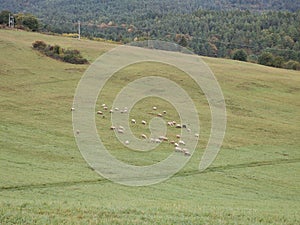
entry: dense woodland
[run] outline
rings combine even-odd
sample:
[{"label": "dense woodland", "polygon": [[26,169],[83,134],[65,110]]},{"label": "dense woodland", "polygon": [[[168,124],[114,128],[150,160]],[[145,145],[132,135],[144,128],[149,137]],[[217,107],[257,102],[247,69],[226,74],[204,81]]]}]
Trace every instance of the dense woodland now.
[{"label": "dense woodland", "polygon": [[14,13],[31,13],[38,17],[41,31],[49,31],[57,33],[75,33],[77,28],[77,21],[81,20],[82,35],[91,38],[98,37],[119,42],[126,43],[136,40],[157,39],[176,42],[192,50],[197,54],[216,57],[224,57],[247,61],[252,61],[271,66],[300,69],[300,1],[289,0],[283,1],[273,0],[188,0],[184,1],[174,0],[90,0],[83,1],[73,0],[28,0],[22,1],[12,0],[4,1],[0,8],[10,10]]}]

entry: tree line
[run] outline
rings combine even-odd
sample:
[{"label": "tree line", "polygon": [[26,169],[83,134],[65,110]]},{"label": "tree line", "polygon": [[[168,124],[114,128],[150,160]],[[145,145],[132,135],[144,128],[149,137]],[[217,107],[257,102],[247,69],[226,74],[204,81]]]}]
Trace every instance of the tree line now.
[{"label": "tree line", "polygon": [[[191,11],[199,6],[199,1],[188,0],[189,4],[184,4],[180,1],[173,1],[174,5],[169,4],[168,0],[162,1],[156,6],[149,5],[149,1],[132,0],[130,4],[125,4],[118,0],[113,1],[103,0],[98,4],[93,0],[88,0],[91,4],[86,8],[87,14],[81,16],[81,29],[82,35],[91,38],[100,38],[125,43],[131,42],[135,40],[157,39],[175,42],[190,49],[197,54],[214,57],[232,58],[238,60],[254,62],[270,66],[294,69],[300,69],[300,10],[295,12],[279,11],[222,10],[201,10]],[[32,30],[37,30],[58,33],[75,33],[77,29],[78,14],[70,12],[78,12],[83,6],[87,6],[86,2],[76,2],[72,5],[61,2],[58,12],[48,8],[47,13],[37,20],[34,15],[18,13],[14,15],[18,25],[28,27]],[[175,11],[176,5],[184,6],[179,13]],[[282,6],[280,1],[274,1],[274,5]],[[0,24],[2,16],[9,11],[2,11],[0,18]],[[69,13],[59,14],[60,9]],[[238,1],[246,5],[247,1]],[[253,3],[252,8],[259,7]],[[96,11],[98,7],[103,14]],[[213,0],[205,2],[208,5]],[[3,19],[5,24],[9,19]]]}]

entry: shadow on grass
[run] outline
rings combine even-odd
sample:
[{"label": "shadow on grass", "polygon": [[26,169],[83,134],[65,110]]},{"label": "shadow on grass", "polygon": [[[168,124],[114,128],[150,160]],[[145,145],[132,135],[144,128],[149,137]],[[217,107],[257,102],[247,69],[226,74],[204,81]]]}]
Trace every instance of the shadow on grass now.
[{"label": "shadow on grass", "polygon": [[[297,159],[279,159],[271,161],[262,161],[246,163],[220,166],[212,167],[211,167],[201,172],[198,170],[192,170],[181,172],[178,173],[173,176],[175,177],[183,177],[209,173],[218,172],[222,172],[233,169],[239,169],[255,167],[267,166],[278,165],[283,164],[298,163],[300,162],[300,158],[295,158]],[[58,182],[50,183],[36,184],[32,184],[15,186],[6,186],[0,187],[0,191],[10,190],[14,191],[15,190],[40,189],[45,188],[50,188],[65,187],[78,185],[82,184],[86,185],[87,184],[96,184],[107,183],[112,182],[104,178],[99,178],[101,179],[86,180],[78,181]]]}]

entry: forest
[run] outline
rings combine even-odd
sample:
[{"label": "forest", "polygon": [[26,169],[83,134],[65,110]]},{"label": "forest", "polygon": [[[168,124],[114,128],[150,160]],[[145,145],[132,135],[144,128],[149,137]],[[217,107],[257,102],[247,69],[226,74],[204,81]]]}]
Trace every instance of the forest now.
[{"label": "forest", "polygon": [[14,0],[3,2],[0,9],[7,9],[15,13],[31,13],[39,19],[39,30],[44,32],[65,33],[77,33],[77,22],[81,20],[81,29],[82,35],[88,38],[100,38],[125,43],[135,40],[157,39],[176,42],[200,55],[230,58],[246,61],[257,62],[265,65],[295,69],[300,69],[300,1],[256,0],[189,0],[183,1],[175,0],[89,0],[85,1],[71,0],[40,0],[42,1],[32,0],[21,1]]}]

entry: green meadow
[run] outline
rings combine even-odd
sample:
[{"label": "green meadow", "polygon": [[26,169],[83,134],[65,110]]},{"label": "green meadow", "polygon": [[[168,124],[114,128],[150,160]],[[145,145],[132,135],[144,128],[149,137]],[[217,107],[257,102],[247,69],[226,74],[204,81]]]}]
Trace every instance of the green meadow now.
[{"label": "green meadow", "polygon": [[[210,113],[208,104],[204,95],[194,81],[181,71],[173,67],[158,63],[148,62],[131,65],[115,73],[100,93],[95,110],[101,110],[101,104],[105,103],[110,106],[119,90],[131,81],[144,76],[162,76],[174,81],[184,88],[195,102],[201,124],[201,134],[197,148],[191,159],[183,169],[166,181],[151,186],[139,187],[130,187],[114,183],[98,175],[83,158],[76,144],[73,130],[71,109],[77,85],[89,65],[76,65],[64,63],[47,57],[32,49],[32,43],[38,39],[52,45],[57,44],[65,48],[78,49],[91,63],[104,53],[117,46],[110,43],[76,39],[12,30],[0,30],[0,224],[292,224],[300,224],[300,216],[300,72],[273,68],[233,60],[202,57],[217,78],[225,97],[227,113],[227,129],[221,150],[213,164],[203,172],[198,172],[198,165],[208,140],[210,132]],[[95,114],[98,133],[112,155],[125,162],[135,165],[149,165],[164,159],[175,149],[168,143],[163,143],[153,151],[143,153],[132,151],[117,140],[111,128],[110,113],[104,110],[102,116]],[[141,119],[149,121],[156,116],[151,107],[155,105],[160,110],[166,110],[167,114],[161,119],[170,120],[180,120],[172,104],[157,98],[145,98],[138,102],[128,115],[130,119],[135,118],[138,123],[130,125],[134,134],[138,137],[143,133],[149,136],[150,132],[148,128],[140,123]],[[179,131],[174,128],[168,128],[167,134],[170,140],[175,138]]]}]

